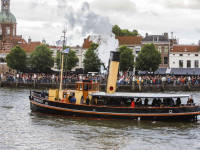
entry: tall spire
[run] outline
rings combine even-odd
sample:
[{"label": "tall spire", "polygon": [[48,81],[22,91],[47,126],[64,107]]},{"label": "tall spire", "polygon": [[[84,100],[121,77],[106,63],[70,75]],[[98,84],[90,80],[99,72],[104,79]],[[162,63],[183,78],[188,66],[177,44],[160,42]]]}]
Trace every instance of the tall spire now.
[{"label": "tall spire", "polygon": [[2,10],[6,10],[10,11],[10,0],[1,0],[1,12]]}]

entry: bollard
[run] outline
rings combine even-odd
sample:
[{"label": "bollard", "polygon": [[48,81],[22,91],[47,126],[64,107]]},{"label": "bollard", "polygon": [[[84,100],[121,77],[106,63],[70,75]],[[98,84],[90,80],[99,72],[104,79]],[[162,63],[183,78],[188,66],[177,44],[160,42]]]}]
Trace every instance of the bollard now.
[{"label": "bollard", "polygon": [[33,85],[35,89],[36,87],[36,74],[34,74],[34,85]]},{"label": "bollard", "polygon": [[20,86],[19,85],[19,74],[17,74],[16,87]]},{"label": "bollard", "polygon": [[3,74],[1,74],[0,87],[4,86],[3,85]]},{"label": "bollard", "polygon": [[132,80],[132,90],[134,93],[135,87],[135,77],[133,77]]},{"label": "bollard", "polygon": [[191,79],[189,75],[188,82],[188,89],[190,92],[191,86]]},{"label": "bollard", "polygon": [[139,92],[143,91],[142,90],[141,85],[141,77],[139,77]]},{"label": "bollard", "polygon": [[55,80],[55,76],[53,74],[52,76],[52,88],[54,88]]}]

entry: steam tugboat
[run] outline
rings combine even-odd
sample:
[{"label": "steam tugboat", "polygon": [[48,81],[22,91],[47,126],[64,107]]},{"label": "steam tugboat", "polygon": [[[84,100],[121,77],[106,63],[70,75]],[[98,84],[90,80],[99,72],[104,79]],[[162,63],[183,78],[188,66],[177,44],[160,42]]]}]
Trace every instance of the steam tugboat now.
[{"label": "steam tugboat", "polygon": [[[148,120],[197,120],[197,117],[200,113],[200,105],[193,103],[190,105],[184,104],[180,104],[175,106],[163,105],[162,103],[158,106],[147,105],[133,106],[131,108],[131,102],[135,99],[147,99],[151,100],[152,99],[169,100],[176,99],[189,98],[189,95],[185,95],[175,94],[177,95],[169,94],[143,93],[128,93],[116,92],[116,84],[119,64],[120,56],[119,52],[110,52],[109,69],[107,83],[107,88],[106,92],[99,92],[100,88],[100,83],[91,83],[90,81],[76,82],[75,85],[75,90],[62,90],[62,79],[60,85],[60,89],[49,89],[49,92],[44,94],[43,92],[31,91],[29,96],[30,102],[30,109],[34,112],[38,112],[48,114],[67,116],[74,116],[83,117],[98,118],[121,119],[128,119],[135,120],[133,119]],[[75,103],[70,103],[70,99],[67,97],[71,97],[73,95],[76,99]],[[84,103],[89,97],[90,103]],[[85,101],[81,102],[81,98]],[[61,75],[62,77],[62,70]]]}]

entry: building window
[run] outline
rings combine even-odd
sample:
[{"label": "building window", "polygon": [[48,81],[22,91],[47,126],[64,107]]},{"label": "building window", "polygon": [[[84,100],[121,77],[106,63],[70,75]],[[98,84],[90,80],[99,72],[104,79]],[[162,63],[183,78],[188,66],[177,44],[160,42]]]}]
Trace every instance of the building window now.
[{"label": "building window", "polygon": [[198,54],[195,54],[195,56],[198,56]]},{"label": "building window", "polygon": [[5,46],[5,51],[7,51],[7,46]]},{"label": "building window", "polygon": [[6,27],[6,35],[10,35],[10,27]]},{"label": "building window", "polygon": [[191,60],[187,60],[187,68],[191,68]]},{"label": "building window", "polygon": [[168,46],[164,46],[164,53],[168,53]]},{"label": "building window", "polygon": [[75,50],[76,53],[79,53],[79,50]]},{"label": "building window", "polygon": [[175,64],[175,62],[172,63]]},{"label": "building window", "polygon": [[154,37],[154,41],[158,41],[158,37]]},{"label": "building window", "polygon": [[200,61],[196,60],[194,62],[194,67],[197,68],[199,67],[199,62]]},{"label": "building window", "polygon": [[190,56],[190,54],[187,55]]},{"label": "building window", "polygon": [[136,48],[136,53],[137,55],[140,51],[140,48]]},{"label": "building window", "polygon": [[168,64],[168,57],[164,57],[164,64]]},{"label": "building window", "polygon": [[162,46],[158,46],[158,50],[161,54],[162,52]]},{"label": "building window", "polygon": [[172,55],[175,56],[175,54]]},{"label": "building window", "polygon": [[78,63],[77,61],[76,66],[79,66],[79,62]]},{"label": "building window", "polygon": [[183,68],[183,60],[179,60],[179,68]]},{"label": "building window", "polygon": [[183,56],[183,54],[180,54],[180,56]]}]

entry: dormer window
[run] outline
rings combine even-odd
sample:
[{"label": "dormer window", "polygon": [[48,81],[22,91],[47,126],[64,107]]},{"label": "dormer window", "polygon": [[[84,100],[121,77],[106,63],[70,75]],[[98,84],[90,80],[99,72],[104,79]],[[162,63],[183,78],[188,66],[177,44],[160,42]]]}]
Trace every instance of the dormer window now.
[{"label": "dormer window", "polygon": [[159,37],[153,37],[153,41],[158,41],[159,39]]}]

